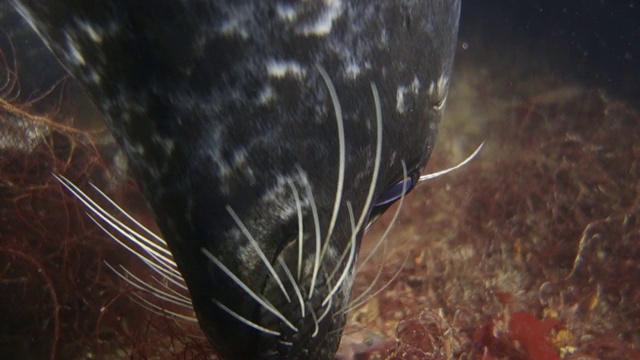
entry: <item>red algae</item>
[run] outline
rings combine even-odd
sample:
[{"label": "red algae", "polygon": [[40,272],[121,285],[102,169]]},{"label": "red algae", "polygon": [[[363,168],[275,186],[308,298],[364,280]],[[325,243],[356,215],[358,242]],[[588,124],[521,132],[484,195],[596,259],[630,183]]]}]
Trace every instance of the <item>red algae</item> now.
[{"label": "red algae", "polygon": [[559,360],[560,358],[550,341],[546,338],[551,329],[560,325],[559,321],[551,319],[546,319],[542,321],[538,320],[535,316],[526,312],[520,311],[512,314],[509,323],[509,331],[514,340],[522,344],[529,359],[534,360]]}]

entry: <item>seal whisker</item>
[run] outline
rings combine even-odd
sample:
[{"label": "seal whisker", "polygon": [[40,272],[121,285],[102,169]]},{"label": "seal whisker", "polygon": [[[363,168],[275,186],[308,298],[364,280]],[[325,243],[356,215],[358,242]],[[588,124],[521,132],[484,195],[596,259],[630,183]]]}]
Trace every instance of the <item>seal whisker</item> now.
[{"label": "seal whisker", "polygon": [[[147,232],[153,235],[155,239],[160,239],[161,245],[157,244],[133,230],[114,217],[114,216],[97,203],[76,185],[68,179],[63,176],[55,174],[52,174],[60,183],[97,216],[109,223],[114,229],[119,227],[111,224],[114,223],[120,224],[121,228],[139,238],[144,242],[158,251],[166,255],[164,258],[167,262],[173,264],[173,267],[176,267],[175,263],[171,257],[171,253],[167,248],[165,242],[135,220],[133,222]],[[115,204],[109,197],[92,184],[89,184],[99,191],[103,197],[107,199],[110,203]],[[117,205],[115,205],[118,210],[130,219],[134,219]],[[108,218],[111,222],[107,221]]]},{"label": "seal whisker", "polygon": [[[310,205],[315,228],[316,244],[315,256],[313,265],[314,269],[314,274],[316,275],[319,268],[320,262],[321,240],[321,231],[320,227],[318,211],[313,193],[311,190],[311,186],[307,180],[306,182],[306,190]],[[315,287],[316,277],[312,276],[309,293],[309,300],[312,298]],[[301,176],[307,177],[300,168],[299,168],[298,170]]]},{"label": "seal whisker", "polygon": [[57,180],[95,215],[121,234],[145,250],[146,252],[151,254],[165,265],[167,270],[172,272],[178,276],[180,276],[177,266],[164,242],[164,246],[157,244],[145,237],[141,235],[123,223],[105,210],[71,181],[64,177],[59,175],[53,174],[54,178]]},{"label": "seal whisker", "polygon": [[[385,267],[381,264],[378,268],[376,275],[370,285],[360,294],[354,299],[350,301],[351,304],[356,303],[357,303],[367,295],[375,286],[381,275],[384,268]],[[384,263],[384,259],[386,256],[387,247],[387,243],[385,241],[383,244],[383,258],[382,263]],[[358,268],[355,273],[357,273],[362,268]]]},{"label": "seal whisker", "polygon": [[[53,174],[54,178],[62,185],[88,209],[87,215],[109,238],[134,255],[165,281],[161,280],[155,276],[151,276],[158,286],[153,285],[141,279],[123,266],[118,270],[107,262],[104,263],[114,274],[136,289],[154,296],[154,298],[193,312],[193,305],[190,297],[176,289],[187,292],[187,287],[167,247],[166,242],[136,220],[94,184],[89,184],[101,197],[142,231],[149,235],[151,239],[141,234],[118,219],[67,178],[61,175]],[[157,314],[167,314],[174,317],[192,322],[197,322],[195,317],[169,310],[144,298],[133,292],[134,300],[141,306]],[[133,244],[137,245],[138,249],[127,244],[124,239],[128,239]],[[107,226],[115,231],[120,236],[116,236]],[[177,289],[172,288],[169,284],[174,285]]]},{"label": "seal whisker", "polygon": [[[192,301],[190,297],[181,293],[178,291],[174,289],[166,283],[155,277],[152,277],[154,281],[164,288],[172,294],[186,302],[188,302],[192,307]],[[167,278],[163,277],[163,279],[168,280]]]},{"label": "seal whisker", "polygon": [[329,300],[323,312],[318,318],[318,322],[321,322],[328,314],[333,305],[333,299],[331,298],[329,298]]},{"label": "seal whisker", "polygon": [[392,283],[393,283],[400,274],[404,267],[409,256],[409,253],[407,253],[401,265],[390,279],[382,286],[373,293],[365,298],[359,296],[360,299],[357,303],[355,300],[351,302],[341,310],[336,312],[335,316],[353,311],[354,310],[368,302],[369,300],[377,295],[381,292]]},{"label": "seal whisker", "polygon": [[305,316],[305,311],[304,300],[301,293],[300,289],[298,285],[290,271],[290,270],[282,258],[278,258],[279,262],[281,266],[285,272],[288,278],[291,283],[295,293],[299,301],[300,306],[301,310],[301,317],[304,318]]},{"label": "seal whisker", "polygon": [[[352,229],[352,234],[349,243],[345,249],[340,259],[337,263],[329,277],[327,281],[330,281],[339,269],[340,265],[344,259],[344,258],[348,250],[349,253],[349,257],[345,265],[344,269],[348,271],[355,256],[355,250],[356,244],[355,244],[357,229],[354,225],[355,221],[355,218],[351,204],[349,201],[346,202],[347,208]],[[324,299],[321,306],[325,306],[328,301],[339,288],[346,277],[347,272],[343,271],[341,277],[337,280],[335,285]]]},{"label": "seal whisker", "polygon": [[291,180],[289,180],[289,184],[293,193],[296,205],[296,209],[298,217],[298,251],[297,274],[297,278],[299,282],[301,278],[303,255],[304,231],[303,216],[301,203],[298,191],[295,186]]},{"label": "seal whisker", "polygon": [[[373,256],[376,253],[380,246],[386,239],[390,231],[393,227],[398,217],[403,205],[404,200],[406,195],[408,184],[407,182],[403,182],[403,187],[399,201],[399,204],[389,224],[380,238],[376,243],[374,247],[371,251],[365,258],[358,266],[355,273],[358,273]],[[407,169],[406,164],[404,160],[401,161],[403,172],[403,179],[407,177]]]},{"label": "seal whisker", "polygon": [[233,219],[236,224],[241,230],[247,239],[254,248],[256,252],[260,258],[267,268],[269,272],[280,288],[287,301],[292,302],[280,278],[271,264],[267,259],[266,256],[254,238],[241,220],[230,206],[226,205],[225,207],[227,211]]},{"label": "seal whisker", "polygon": [[[108,212],[92,201],[90,197],[83,192],[67,179],[69,184],[64,183],[62,184],[93,213],[126,238],[141,247],[151,258],[147,257],[126,244],[119,238],[113,234],[96,219],[87,212],[87,216],[107,235],[117,243],[135,255],[159,274],[171,281],[179,287],[185,290],[187,289],[184,280],[176,268],[175,262],[172,259],[162,255],[146,245],[150,241],[141,242],[136,239],[143,237],[113,217]],[[113,219],[112,222],[109,218]]]},{"label": "seal whisker", "polygon": [[[177,296],[169,293],[157,287],[150,284],[134,274],[125,267],[120,265],[121,271],[115,268],[105,261],[105,265],[118,276],[130,285],[137,289],[152,295],[171,304],[192,310],[192,305],[191,300],[182,296]],[[168,288],[168,286],[158,281],[161,286]]]},{"label": "seal whisker", "polygon": [[213,299],[211,300],[220,308],[239,321],[252,328],[264,333],[275,336],[280,336],[282,333],[267,328],[257,324],[241,316],[217,300]]},{"label": "seal whisker", "polygon": [[[353,237],[352,235],[349,239],[349,242],[345,248],[332,271],[327,278],[327,281],[330,281],[336,274],[340,269],[340,264],[342,264],[346,257],[350,252],[351,248],[351,244]],[[351,205],[349,201],[347,201],[347,208],[349,216],[351,226],[352,234],[355,230],[355,217]]]},{"label": "seal whisker", "polygon": [[372,174],[372,178],[366,200],[357,224],[353,227],[350,244],[354,247],[350,249],[350,255],[348,260],[340,277],[332,289],[325,298],[322,303],[324,306],[328,300],[339,288],[345,280],[350,269],[355,256],[355,242],[358,234],[364,223],[369,211],[374,195],[380,168],[382,148],[382,113],[379,95],[376,85],[372,81],[371,88],[373,95],[376,114],[376,144],[374,166]]},{"label": "seal whisker", "polygon": [[476,156],[482,149],[486,141],[483,141],[476,149],[475,151],[464,160],[458,164],[452,167],[433,173],[420,176],[418,180],[418,184],[424,181],[428,180],[444,175],[448,173],[456,170],[464,166],[476,157]]},{"label": "seal whisker", "polygon": [[[183,304],[182,306],[192,309],[192,303],[190,298],[182,294],[171,288],[168,284],[164,283],[157,278],[152,275],[152,279],[156,282],[162,287],[166,289],[171,292],[171,294],[166,292],[166,291],[156,287],[143,280],[137,276],[132,272],[122,265],[118,265],[127,275],[124,280],[130,284],[135,286],[131,281],[135,280],[139,284],[149,290],[155,290],[150,292],[154,295],[156,295],[156,290],[159,295],[164,295],[173,299]],[[111,265],[105,261],[105,265],[107,266],[118,275],[122,277],[124,274],[116,269]],[[173,304],[179,305],[177,302]],[[165,276],[163,279],[167,279]]]},{"label": "seal whisker", "polygon": [[171,283],[180,289],[188,291],[187,287],[184,282],[184,279],[175,277],[171,274],[167,274],[165,270],[160,266],[152,260],[148,259],[135,251],[128,246],[122,243],[119,239],[115,237],[100,225],[101,224],[96,223],[103,231],[121,246],[135,255],[146,265],[157,274]]},{"label": "seal whisker", "polygon": [[330,298],[328,303],[325,308],[325,309],[317,319],[317,320],[315,318],[315,313],[314,316],[314,321],[315,319],[316,321],[316,330],[313,332],[311,337],[314,338],[318,335],[318,331],[319,329],[317,325],[318,324],[327,316],[333,304],[333,300]]},{"label": "seal whisker", "polygon": [[[272,305],[267,302],[259,296],[222,263],[212,254],[205,248],[201,248],[202,253],[221,270],[228,276],[242,289],[252,298],[259,304],[265,308],[268,311],[281,320],[290,328],[296,332],[299,330],[281,313]],[[218,303],[216,299],[212,299],[217,303]],[[226,308],[230,311],[232,310]]]},{"label": "seal whisker", "polygon": [[186,290],[186,285],[184,284],[184,280],[179,274],[175,274],[169,266],[161,262],[159,258],[152,252],[143,247],[143,249],[152,259],[148,258],[140,252],[126,244],[120,239],[114,235],[96,219],[88,214],[86,215],[108,236],[117,243],[140,259],[152,269],[178,286]]},{"label": "seal whisker", "polygon": [[[337,93],[332,81],[323,67],[318,64],[317,68],[321,75],[324,81],[331,98],[334,109],[337,124],[338,136],[339,157],[338,174],[338,178],[332,213],[329,225],[320,256],[320,262],[322,262],[328,248],[330,240],[334,230],[342,200],[345,172],[345,156],[346,158],[344,124],[341,107]],[[317,277],[317,269],[314,270],[313,278]]]},{"label": "seal whisker", "polygon": [[317,317],[312,308],[310,312],[312,315],[312,316],[314,323],[314,330],[311,335],[312,338],[315,338],[319,332],[319,322]]},{"label": "seal whisker", "polygon": [[148,300],[136,293],[131,293],[131,299],[140,306],[149,311],[155,314],[164,316],[168,315],[177,319],[187,321],[192,323],[196,323],[199,321],[195,317],[187,315],[181,314],[177,312],[159,306]]},{"label": "seal whisker", "polygon": [[157,235],[139,222],[132,216],[128,212],[123,209],[114,201],[100,189],[92,183],[89,183],[90,186],[107,201],[122,214],[133,223],[136,225],[146,233],[151,236],[154,240],[163,245],[166,253],[171,254],[167,247],[167,243],[161,237]]}]

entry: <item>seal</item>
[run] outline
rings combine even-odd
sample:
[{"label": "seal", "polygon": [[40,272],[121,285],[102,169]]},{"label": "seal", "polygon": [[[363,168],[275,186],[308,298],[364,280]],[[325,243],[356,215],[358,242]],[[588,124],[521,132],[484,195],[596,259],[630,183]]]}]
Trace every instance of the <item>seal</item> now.
[{"label": "seal", "polygon": [[348,306],[358,247],[365,228],[395,201],[414,187],[432,151],[447,94],[455,47],[460,7],[460,0],[319,0],[313,1],[131,0],[12,0],[18,11],[92,97],[124,152],[149,204],[187,287],[200,326],[223,359],[330,359],[335,355]]}]

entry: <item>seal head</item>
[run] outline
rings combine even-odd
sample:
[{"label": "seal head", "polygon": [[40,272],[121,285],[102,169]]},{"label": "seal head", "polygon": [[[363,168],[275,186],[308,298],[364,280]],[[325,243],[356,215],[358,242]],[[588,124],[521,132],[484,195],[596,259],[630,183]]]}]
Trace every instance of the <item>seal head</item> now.
[{"label": "seal head", "polygon": [[460,5],[459,0],[327,0],[319,1],[113,0],[14,0],[17,9],[94,99],[112,133],[123,148],[189,290],[201,329],[224,358],[297,358],[332,359],[337,348],[345,318],[360,239],[367,225],[415,184],[432,151],[447,92],[455,48]]}]

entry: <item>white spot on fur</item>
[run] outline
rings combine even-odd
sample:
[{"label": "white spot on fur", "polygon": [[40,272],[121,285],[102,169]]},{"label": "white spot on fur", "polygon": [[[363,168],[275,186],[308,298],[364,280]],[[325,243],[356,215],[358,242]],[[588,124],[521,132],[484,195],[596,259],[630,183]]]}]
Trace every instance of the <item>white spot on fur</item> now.
[{"label": "white spot on fur", "polygon": [[396,97],[396,111],[401,114],[405,112],[406,111],[405,96],[408,89],[404,86],[400,86],[397,88]]},{"label": "white spot on fur", "polygon": [[247,12],[237,10],[239,11],[233,11],[229,13],[229,17],[220,25],[219,30],[220,33],[227,36],[238,36],[243,39],[248,39],[250,36],[250,30],[246,24],[251,21],[251,14]]},{"label": "white spot on fur", "polygon": [[419,80],[417,76],[415,76],[413,81],[411,85],[411,89],[414,94],[417,95],[419,94],[420,86],[421,85]]},{"label": "white spot on fur", "polygon": [[334,21],[339,18],[342,13],[343,5],[341,0],[324,0],[324,7],[316,21],[302,28],[302,34],[309,36],[324,36],[330,33]]},{"label": "white spot on fur", "polygon": [[345,70],[345,74],[347,78],[355,80],[360,74],[361,74],[362,70],[360,66],[354,62],[349,62],[346,66]]},{"label": "white spot on fur", "polygon": [[296,10],[293,6],[286,4],[278,4],[276,7],[276,12],[279,18],[291,22],[295,21],[298,15]]},{"label": "white spot on fur", "polygon": [[266,63],[267,68],[267,72],[270,77],[275,78],[283,78],[286,76],[292,76],[296,78],[301,78],[305,75],[305,71],[303,67],[298,63],[294,61],[288,60],[271,60]]},{"label": "white spot on fur", "polygon": [[75,65],[79,66],[83,66],[86,64],[85,60],[82,55],[78,48],[77,44],[67,31],[65,34],[66,39],[67,51],[67,57],[69,61]]},{"label": "white spot on fur", "polygon": [[260,92],[258,96],[257,103],[260,104],[265,105],[269,103],[274,100],[276,96],[271,86],[267,85]]},{"label": "white spot on fur", "polygon": [[87,74],[86,80],[95,84],[99,84],[101,80],[100,75],[95,71],[91,70],[88,75]]},{"label": "white spot on fur", "polygon": [[439,111],[443,109],[445,105],[447,96],[449,82],[449,78],[446,74],[441,74],[436,83],[432,82],[431,83],[428,90],[428,95],[429,101],[434,111]]},{"label": "white spot on fur", "polygon": [[79,28],[85,32],[93,42],[100,44],[103,41],[102,32],[100,29],[96,28],[89,23],[83,21],[79,21],[78,24]]},{"label": "white spot on fur", "polygon": [[444,95],[445,94],[448,88],[449,81],[449,77],[445,74],[441,74],[440,78],[438,80],[438,89],[439,93]]},{"label": "white spot on fur", "polygon": [[398,86],[396,94],[396,111],[401,114],[405,113],[410,110],[410,107],[414,106],[417,97],[420,93],[421,83],[417,76],[415,76],[412,82],[406,85]]},{"label": "white spot on fur", "polygon": [[431,82],[428,89],[427,93],[429,97],[433,97],[435,94],[436,89],[435,88],[435,83],[433,82]]}]

